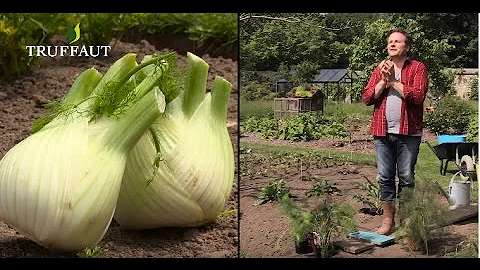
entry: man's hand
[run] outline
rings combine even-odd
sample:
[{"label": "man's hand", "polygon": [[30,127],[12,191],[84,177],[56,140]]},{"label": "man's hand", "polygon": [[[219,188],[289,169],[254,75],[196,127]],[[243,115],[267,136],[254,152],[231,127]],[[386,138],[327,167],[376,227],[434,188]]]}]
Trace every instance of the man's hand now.
[{"label": "man's hand", "polygon": [[387,60],[385,60],[381,61],[378,65],[378,66],[380,69],[382,75],[382,79],[385,83],[388,82],[388,74],[385,68],[385,64]]},{"label": "man's hand", "polygon": [[390,82],[395,81],[395,77],[394,64],[391,60],[385,60],[381,62],[382,66],[381,64],[382,81],[383,80],[386,82]]},{"label": "man's hand", "polygon": [[375,86],[374,98],[376,99],[377,98],[381,95],[383,91],[386,87],[388,83],[389,77],[387,66],[386,62],[390,60],[382,60],[378,65],[379,68],[381,72],[382,78]]}]

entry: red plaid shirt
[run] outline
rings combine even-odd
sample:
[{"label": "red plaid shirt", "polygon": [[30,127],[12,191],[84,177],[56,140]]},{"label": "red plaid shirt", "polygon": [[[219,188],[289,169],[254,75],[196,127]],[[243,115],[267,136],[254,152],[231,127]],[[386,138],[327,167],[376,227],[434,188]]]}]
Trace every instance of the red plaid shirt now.
[{"label": "red plaid shirt", "polygon": [[[423,129],[423,105],[428,88],[428,73],[426,67],[423,63],[416,60],[407,59],[401,71],[401,82],[404,86],[402,103],[401,107],[400,128],[399,133],[403,135],[411,135],[421,133]],[[375,86],[382,78],[380,68],[377,66],[373,71],[370,79],[366,86],[362,91],[362,100],[367,106],[374,105],[373,118],[370,129],[373,136],[386,136],[387,125],[386,118],[386,101],[390,86],[388,82],[386,87],[380,96],[376,99],[374,98]]]}]

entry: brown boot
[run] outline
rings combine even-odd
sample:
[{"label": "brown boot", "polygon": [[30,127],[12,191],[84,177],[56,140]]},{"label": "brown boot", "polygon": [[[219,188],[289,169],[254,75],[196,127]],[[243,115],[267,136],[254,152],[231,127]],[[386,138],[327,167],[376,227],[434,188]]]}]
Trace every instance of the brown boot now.
[{"label": "brown boot", "polygon": [[394,221],[395,211],[395,206],[394,202],[382,201],[383,217],[382,225],[375,232],[379,234],[386,235],[390,235],[395,225],[395,219]]}]

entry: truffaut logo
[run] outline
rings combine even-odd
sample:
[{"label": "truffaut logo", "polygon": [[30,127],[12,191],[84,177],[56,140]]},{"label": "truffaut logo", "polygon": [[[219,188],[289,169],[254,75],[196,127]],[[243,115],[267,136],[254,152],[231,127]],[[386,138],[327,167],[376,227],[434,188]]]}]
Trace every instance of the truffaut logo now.
[{"label": "truffaut logo", "polygon": [[79,23],[74,27],[76,28],[68,27],[67,28],[67,36],[69,43],[70,44],[71,44],[79,40],[80,36],[80,23]]},{"label": "truffaut logo", "polygon": [[[108,50],[111,49],[110,46],[84,46],[86,45],[78,46],[71,45],[53,46],[49,46],[39,45],[35,46],[31,45],[27,45],[26,47],[29,56],[41,56],[45,57],[68,56],[73,57],[77,56],[79,57],[84,56],[89,57],[108,56]],[[80,22],[74,27],[67,27],[67,35],[68,45],[78,41],[80,38]]]}]

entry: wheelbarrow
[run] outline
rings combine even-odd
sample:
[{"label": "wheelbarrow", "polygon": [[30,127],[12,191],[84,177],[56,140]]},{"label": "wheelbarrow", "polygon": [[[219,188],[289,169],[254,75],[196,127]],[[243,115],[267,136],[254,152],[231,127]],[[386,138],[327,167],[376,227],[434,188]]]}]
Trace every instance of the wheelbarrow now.
[{"label": "wheelbarrow", "polygon": [[429,142],[425,140],[425,142],[434,153],[441,162],[440,165],[440,174],[445,176],[449,161],[454,161],[460,171],[460,175],[464,180],[477,181],[477,174],[475,166],[475,163],[478,162],[478,142],[447,142],[432,146]]}]

